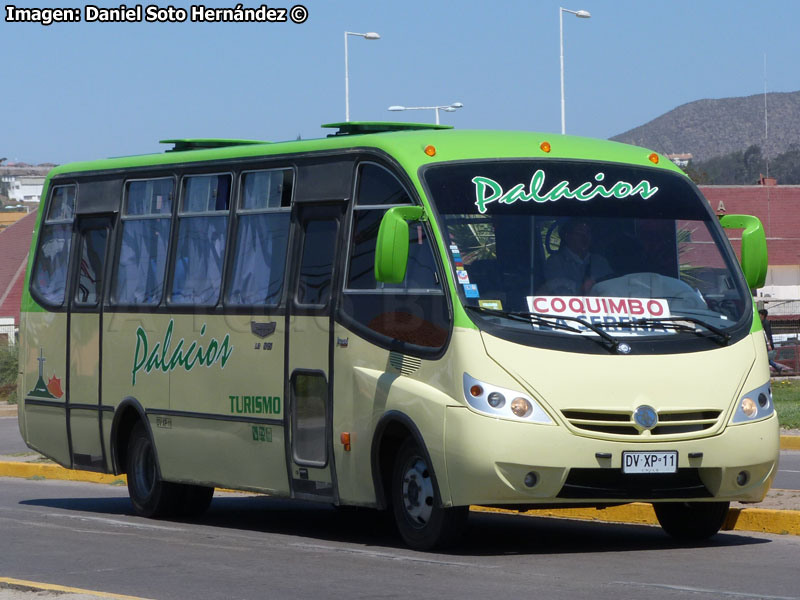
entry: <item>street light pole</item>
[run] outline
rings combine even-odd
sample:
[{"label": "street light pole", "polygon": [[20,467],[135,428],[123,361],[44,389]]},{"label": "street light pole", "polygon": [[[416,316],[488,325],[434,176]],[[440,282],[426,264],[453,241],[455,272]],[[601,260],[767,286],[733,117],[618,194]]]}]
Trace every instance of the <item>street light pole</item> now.
[{"label": "street light pole", "polygon": [[361,37],[368,40],[375,40],[380,39],[380,35],[374,32],[362,33],[349,32],[345,31],[344,34],[345,60],[345,90],[346,112],[346,122],[350,122],[349,99],[349,76],[348,53],[348,36],[351,35]]},{"label": "street light pole", "polygon": [[564,74],[564,53],[563,30],[563,13],[567,12],[574,15],[579,18],[590,18],[591,14],[587,11],[583,10],[574,11],[560,7],[559,10],[560,34],[560,65],[561,87],[561,133],[565,135],[565,97]]},{"label": "street light pole", "polygon": [[443,110],[446,112],[454,112],[458,109],[463,107],[463,103],[459,102],[455,102],[448,105],[408,107],[396,105],[388,107],[389,111],[421,110],[435,110],[435,124],[440,126],[439,110]]}]

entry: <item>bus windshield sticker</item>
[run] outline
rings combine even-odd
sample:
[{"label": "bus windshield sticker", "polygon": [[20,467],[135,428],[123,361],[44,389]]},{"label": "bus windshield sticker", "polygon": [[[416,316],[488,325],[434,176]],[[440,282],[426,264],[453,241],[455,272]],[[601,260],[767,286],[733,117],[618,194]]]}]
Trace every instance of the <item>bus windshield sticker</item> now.
[{"label": "bus windshield sticker", "polygon": [[[581,330],[581,333],[592,333],[590,330],[571,320],[559,320],[559,317],[579,318],[595,325],[601,325],[609,331],[629,335],[639,335],[656,332],[661,333],[675,333],[675,331],[656,324],[636,328],[626,327],[624,323],[645,319],[662,319],[671,317],[668,301],[664,299],[646,298],[566,296],[530,296],[526,298],[530,312],[549,317],[553,317],[559,325],[566,325]],[[535,328],[548,329],[546,324],[535,324]]]},{"label": "bus windshield sticker", "polygon": [[464,284],[464,293],[467,298],[479,298],[479,293],[477,284]]},{"label": "bus windshield sticker", "polygon": [[464,269],[457,266],[456,271],[457,278],[459,283],[463,285],[471,283],[470,282],[468,274]]},{"label": "bus windshield sticker", "polygon": [[645,179],[636,184],[623,181],[618,181],[608,187],[602,184],[606,174],[599,172],[594,176],[595,182],[587,181],[579,184],[571,189],[569,181],[563,180],[552,187],[549,191],[542,193],[545,183],[545,172],[539,168],[532,177],[526,194],[524,183],[515,184],[509,191],[504,191],[501,185],[490,177],[476,176],[471,180],[475,185],[476,205],[481,215],[487,211],[487,205],[493,202],[504,204],[512,204],[518,201],[527,202],[532,200],[537,203],[554,202],[564,198],[588,201],[596,197],[623,199],[638,195],[645,200],[650,198],[660,189]]},{"label": "bus windshield sticker", "polygon": [[[221,342],[214,338],[208,339],[205,348],[199,341],[193,341],[184,349],[185,338],[181,338],[170,353],[170,349],[174,324],[174,320],[171,319],[166,329],[163,340],[155,343],[150,351],[147,332],[140,326],[136,330],[136,342],[132,371],[132,385],[135,386],[137,373],[143,370],[148,374],[154,369],[167,373],[179,367],[183,367],[187,372],[192,370],[196,365],[211,367],[219,361],[220,369],[224,368],[234,349],[230,342],[230,334],[226,334]],[[206,331],[205,322],[200,329],[200,337],[204,336]]]},{"label": "bus windshield sticker", "polygon": [[478,301],[479,307],[493,310],[503,310],[502,301],[498,300],[483,299]]}]

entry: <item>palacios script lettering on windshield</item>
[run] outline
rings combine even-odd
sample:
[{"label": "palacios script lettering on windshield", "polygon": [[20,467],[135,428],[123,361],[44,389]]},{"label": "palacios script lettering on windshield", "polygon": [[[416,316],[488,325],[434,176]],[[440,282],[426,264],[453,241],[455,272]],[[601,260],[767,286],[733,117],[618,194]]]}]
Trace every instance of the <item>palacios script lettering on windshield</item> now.
[{"label": "palacios script lettering on windshield", "polygon": [[545,183],[546,175],[542,169],[537,169],[533,175],[526,192],[524,183],[515,184],[509,191],[504,191],[501,185],[493,179],[482,176],[476,176],[471,180],[475,185],[476,205],[481,215],[486,212],[488,204],[495,202],[502,204],[512,204],[518,201],[526,202],[533,201],[539,203],[557,201],[563,199],[576,199],[580,201],[588,201],[598,197],[623,199],[638,195],[643,199],[650,199],[660,188],[651,185],[649,181],[643,180],[635,184],[624,181],[618,181],[609,187],[602,183],[606,176],[601,171],[594,176],[595,182],[588,181],[571,188],[569,181],[563,180],[553,186],[549,191],[542,193]]}]

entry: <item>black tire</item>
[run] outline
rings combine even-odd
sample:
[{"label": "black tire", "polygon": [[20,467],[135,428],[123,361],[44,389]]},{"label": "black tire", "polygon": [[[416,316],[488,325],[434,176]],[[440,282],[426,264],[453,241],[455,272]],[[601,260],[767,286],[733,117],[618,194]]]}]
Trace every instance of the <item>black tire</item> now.
[{"label": "black tire", "polygon": [[730,502],[679,502],[677,503],[657,503],[653,505],[659,523],[664,531],[672,537],[681,541],[700,541],[708,539],[719,532],[727,517]]},{"label": "black tire", "polygon": [[209,507],[213,498],[214,488],[210,487],[191,484],[170,484],[177,486],[181,496],[175,509],[177,516],[193,519],[199,517],[205,513]]},{"label": "black tire", "polygon": [[155,457],[155,448],[148,431],[142,422],[138,422],[133,428],[128,444],[126,461],[127,483],[130,498],[136,514],[145,517],[159,518],[173,515],[180,502],[183,490],[175,484],[161,481]]},{"label": "black tire", "polygon": [[426,456],[413,439],[408,439],[401,447],[396,457],[392,476],[391,497],[392,508],[397,528],[404,541],[409,547],[419,550],[427,550],[452,544],[463,534],[468,514],[468,507],[443,508],[433,475],[433,471]]}]

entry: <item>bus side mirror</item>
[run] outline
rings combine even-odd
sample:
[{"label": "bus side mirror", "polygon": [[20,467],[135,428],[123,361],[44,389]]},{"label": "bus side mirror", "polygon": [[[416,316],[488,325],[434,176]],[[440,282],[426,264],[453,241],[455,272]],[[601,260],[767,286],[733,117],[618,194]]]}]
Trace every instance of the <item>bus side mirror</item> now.
[{"label": "bus side mirror", "polygon": [[422,207],[416,206],[393,207],[383,215],[377,237],[374,270],[376,281],[387,283],[400,283],[405,279],[409,250],[409,221],[417,221],[423,218],[424,211]]},{"label": "bus side mirror", "polygon": [[768,260],[766,238],[762,223],[757,217],[749,215],[725,215],[720,218],[720,223],[724,229],[743,229],[741,241],[741,265],[749,288],[754,289],[762,287],[766,279]]}]

